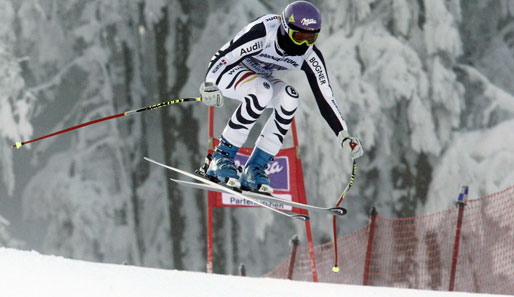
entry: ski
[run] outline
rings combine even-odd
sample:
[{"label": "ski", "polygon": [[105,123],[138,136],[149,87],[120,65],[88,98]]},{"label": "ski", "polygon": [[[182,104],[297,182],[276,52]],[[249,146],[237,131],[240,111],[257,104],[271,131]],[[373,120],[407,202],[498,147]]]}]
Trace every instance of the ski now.
[{"label": "ski", "polygon": [[233,195],[251,202],[262,207],[272,211],[283,216],[304,221],[308,221],[310,216],[299,214],[290,214],[274,208],[267,205],[256,199],[247,196],[238,191],[224,186],[204,178],[192,173],[175,168],[156,161],[147,157],[144,157],[145,160],[168,169],[176,172],[183,175],[190,177],[207,185],[211,186],[219,191],[223,191],[229,193]]},{"label": "ski", "polygon": [[[248,196],[248,197],[265,201],[280,203],[294,207],[300,208],[320,213],[343,216],[347,213],[346,209],[342,207],[334,207],[328,208],[315,206],[313,205],[296,202],[270,195],[249,191],[242,191],[242,194]],[[169,178],[178,184],[195,188],[204,190],[220,192],[229,193],[224,190],[228,188],[223,185],[221,190],[217,187],[213,187],[204,183],[191,182],[177,179]],[[207,178],[201,177],[205,180]]]}]

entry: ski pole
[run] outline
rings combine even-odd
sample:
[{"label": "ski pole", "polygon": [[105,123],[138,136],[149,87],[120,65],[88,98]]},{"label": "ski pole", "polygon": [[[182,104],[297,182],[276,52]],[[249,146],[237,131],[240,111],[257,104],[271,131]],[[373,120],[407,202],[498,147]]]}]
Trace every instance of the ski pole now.
[{"label": "ski pole", "polygon": [[18,149],[22,146],[26,144],[34,142],[47,138],[68,132],[74,130],[97,123],[120,117],[131,115],[137,113],[155,109],[168,106],[174,104],[185,102],[198,101],[202,101],[202,97],[193,97],[187,98],[175,99],[171,100],[145,107],[134,110],[132,110],[117,114],[101,118],[84,123],[71,127],[49,134],[38,138],[23,142],[17,142],[11,147]]},{"label": "ski pole", "polygon": [[[349,190],[353,184],[355,178],[357,165],[355,159],[353,161],[353,166],[351,175],[349,183],[348,183],[336,204],[337,208],[344,199],[346,194]],[[337,237],[336,221],[336,217],[334,215],[333,220],[333,227],[334,241],[335,263],[332,269],[333,272],[339,272],[338,261]]]}]

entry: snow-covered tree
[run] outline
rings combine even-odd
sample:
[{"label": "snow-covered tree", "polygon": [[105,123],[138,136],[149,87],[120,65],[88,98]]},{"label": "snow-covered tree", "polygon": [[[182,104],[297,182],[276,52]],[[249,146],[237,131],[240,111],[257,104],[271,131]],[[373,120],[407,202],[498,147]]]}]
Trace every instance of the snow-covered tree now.
[{"label": "snow-covered tree", "polygon": [[0,217],[0,247],[21,248],[24,246],[23,242],[19,240],[13,238],[9,233],[7,229],[10,224],[6,219],[1,216]]},{"label": "snow-covered tree", "polygon": [[13,151],[9,147],[22,139],[28,138],[32,133],[32,126],[30,122],[35,98],[29,92],[25,90],[25,82],[21,73],[20,60],[24,57],[18,57],[14,55],[15,41],[16,37],[12,29],[15,21],[14,16],[14,9],[10,1],[2,0],[0,2],[0,109],[0,156],[3,160],[0,164],[0,180],[5,183],[8,195],[12,195],[15,185],[15,178],[13,170]]},{"label": "snow-covered tree", "polygon": [[[169,266],[166,258],[161,256],[168,253],[166,236],[162,235],[163,221],[167,216],[162,191],[146,191],[155,194],[148,197],[143,190],[161,182],[159,177],[151,179],[150,167],[141,160],[149,149],[145,137],[148,130],[142,117],[116,122],[112,121],[77,131],[69,136],[51,139],[37,146],[37,153],[52,152],[42,169],[36,174],[23,193],[27,219],[49,219],[49,230],[45,242],[45,250],[73,257],[100,261]],[[44,116],[55,115],[51,130],[56,130],[151,103],[151,95],[145,87],[144,78],[145,65],[143,57],[146,42],[144,32],[146,10],[143,3],[128,1],[49,1],[44,3],[36,2],[25,2],[18,7],[17,13],[20,20],[20,38],[21,49],[30,59],[27,67],[34,79],[32,90],[38,93],[47,106],[40,105]],[[144,217],[147,208],[155,211],[151,220]],[[154,254],[154,259],[145,259],[146,250]],[[161,235],[145,238],[144,234],[160,232]]]}]

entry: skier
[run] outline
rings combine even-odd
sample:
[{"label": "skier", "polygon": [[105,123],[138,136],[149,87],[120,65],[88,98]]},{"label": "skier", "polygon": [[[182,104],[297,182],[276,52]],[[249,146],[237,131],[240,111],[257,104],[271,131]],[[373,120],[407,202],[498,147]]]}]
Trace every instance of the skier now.
[{"label": "skier", "polygon": [[[209,106],[221,107],[225,96],[242,102],[231,117],[223,131],[220,143],[216,148],[206,174],[210,178],[227,184],[228,186],[271,194],[273,190],[265,171],[267,165],[279,151],[299,105],[299,93],[291,86],[273,76],[275,71],[300,69],[305,72],[321,114],[335,133],[342,148],[348,151],[354,159],[362,156],[363,150],[359,139],[349,135],[346,123],[339,110],[331,89],[325,64],[320,50],[314,45],[321,28],[321,16],[319,10],[311,3],[304,1],[296,1],[286,6],[281,15],[269,14],[261,17],[247,25],[230,41],[223,46],[212,58],[209,64],[205,80],[200,87],[202,101]],[[234,163],[234,158],[239,148],[243,145],[256,121],[266,108],[273,108],[273,113],[266,123],[240,176]]]}]

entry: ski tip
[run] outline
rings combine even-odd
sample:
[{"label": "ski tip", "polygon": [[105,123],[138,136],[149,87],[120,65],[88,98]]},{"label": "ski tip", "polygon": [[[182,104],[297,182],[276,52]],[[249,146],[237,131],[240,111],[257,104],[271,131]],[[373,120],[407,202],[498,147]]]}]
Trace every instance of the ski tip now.
[{"label": "ski tip", "polygon": [[335,215],[342,216],[347,214],[347,210],[345,208],[341,207],[332,207],[334,208],[330,208],[329,211]]},{"label": "ski tip", "polygon": [[292,216],[293,218],[298,219],[302,221],[308,221],[310,220],[309,216],[300,214],[297,214]]},{"label": "ski tip", "polygon": [[150,158],[145,156],[144,159],[145,160],[152,163],[156,164],[160,164],[158,162]]}]

